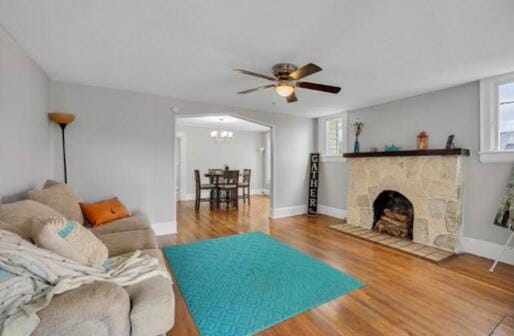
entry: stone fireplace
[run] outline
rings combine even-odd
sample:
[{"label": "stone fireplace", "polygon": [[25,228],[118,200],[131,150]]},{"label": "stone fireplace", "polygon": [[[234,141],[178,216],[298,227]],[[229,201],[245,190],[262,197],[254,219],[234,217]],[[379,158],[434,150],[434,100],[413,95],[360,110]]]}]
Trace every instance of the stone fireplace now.
[{"label": "stone fireplace", "polygon": [[440,155],[431,153],[435,151],[410,151],[410,155],[403,156],[401,152],[391,153],[367,153],[349,154],[347,209],[347,223],[367,229],[372,229],[402,238],[411,239],[415,242],[448,250],[453,252],[458,244],[458,232],[462,222],[463,194],[463,155],[470,155],[468,150],[456,150],[439,150]]}]

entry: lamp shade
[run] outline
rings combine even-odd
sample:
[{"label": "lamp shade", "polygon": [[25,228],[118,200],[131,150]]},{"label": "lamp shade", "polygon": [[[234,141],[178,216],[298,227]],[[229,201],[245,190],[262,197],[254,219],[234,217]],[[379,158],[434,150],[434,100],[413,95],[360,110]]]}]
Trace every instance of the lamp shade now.
[{"label": "lamp shade", "polygon": [[75,119],[75,115],[67,113],[53,112],[52,113],[48,113],[48,119],[57,124],[62,124],[66,125],[72,123]]}]

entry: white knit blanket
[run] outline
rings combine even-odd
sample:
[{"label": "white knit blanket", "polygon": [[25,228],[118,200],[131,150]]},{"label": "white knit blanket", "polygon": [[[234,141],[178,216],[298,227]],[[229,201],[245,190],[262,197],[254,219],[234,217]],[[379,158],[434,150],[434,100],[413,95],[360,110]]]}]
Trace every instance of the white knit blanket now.
[{"label": "white knit blanket", "polygon": [[62,257],[48,250],[40,248],[12,233],[4,230],[0,230],[0,336],[27,336],[36,328],[39,323],[37,312],[47,306],[54,295],[66,292],[95,281],[107,281],[123,286],[128,286],[155,276],[170,278],[168,273],[160,264],[157,258],[146,255],[142,255],[140,251],[134,252],[131,256],[110,258],[111,270],[107,271],[82,265],[74,261]]}]

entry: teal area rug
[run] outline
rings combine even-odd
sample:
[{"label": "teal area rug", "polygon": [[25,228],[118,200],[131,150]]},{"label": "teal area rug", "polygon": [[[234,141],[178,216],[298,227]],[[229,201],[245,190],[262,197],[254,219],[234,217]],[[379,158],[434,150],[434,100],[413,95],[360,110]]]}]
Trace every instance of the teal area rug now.
[{"label": "teal area rug", "polygon": [[193,318],[201,335],[205,336],[209,335],[237,336],[253,334],[281,321],[336,298],[363,285],[360,281],[319,261],[314,258],[288,246],[276,239],[260,232],[254,232],[181,245],[165,247],[163,251],[170,265]]}]

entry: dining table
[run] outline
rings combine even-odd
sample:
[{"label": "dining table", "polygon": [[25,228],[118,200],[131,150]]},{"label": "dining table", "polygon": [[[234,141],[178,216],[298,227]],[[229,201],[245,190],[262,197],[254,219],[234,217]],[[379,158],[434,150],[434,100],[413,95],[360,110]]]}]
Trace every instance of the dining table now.
[{"label": "dining table", "polygon": [[[216,170],[208,171],[210,172],[204,174],[205,177],[209,178],[209,183],[214,185],[217,187],[220,183],[220,179],[223,178],[224,174],[224,170],[222,169],[218,169],[220,170]],[[210,197],[214,205],[218,204],[217,199],[219,197],[219,193],[218,188],[215,188],[211,189]],[[242,176],[242,173],[240,173],[239,176]]]},{"label": "dining table", "polygon": [[[219,183],[220,178],[223,178],[224,174],[224,170],[219,170],[215,171],[211,171],[207,173],[204,174],[205,177],[209,178],[209,183],[211,184],[218,185]],[[239,173],[239,176],[242,176],[242,173]]]}]

